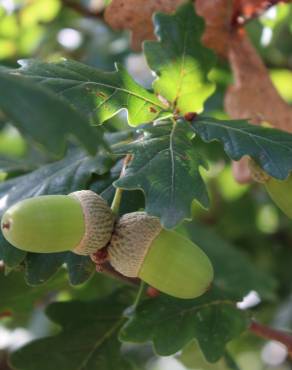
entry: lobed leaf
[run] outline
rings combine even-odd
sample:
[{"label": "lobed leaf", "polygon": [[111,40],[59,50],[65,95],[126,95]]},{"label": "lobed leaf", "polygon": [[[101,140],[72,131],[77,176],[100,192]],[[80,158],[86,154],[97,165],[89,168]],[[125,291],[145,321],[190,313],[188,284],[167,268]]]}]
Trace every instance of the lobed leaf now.
[{"label": "lobed leaf", "polygon": [[52,368],[66,370],[85,370],[108,369],[130,370],[133,369],[131,363],[126,360],[120,351],[120,344],[117,338],[117,332],[124,321],[122,313],[129,301],[130,294],[126,289],[115,292],[110,296],[103,299],[88,302],[74,301],[59,303],[54,303],[49,306],[47,310],[47,314],[50,319],[62,327],[62,331],[57,335],[36,340],[21,348],[12,354],[10,361],[16,370],[24,369],[23,365],[25,364],[25,370],[52,370]]},{"label": "lobed leaf", "polygon": [[191,204],[194,199],[198,200],[204,207],[208,207],[208,194],[203,181],[199,172],[199,166],[206,166],[201,156],[192,143],[192,134],[186,122],[174,123],[169,121],[165,124],[147,127],[144,127],[139,138],[130,144],[119,146],[113,150],[117,153],[131,153],[133,158],[126,170],[125,175],[114,183],[115,187],[120,187],[129,190],[140,189],[144,192],[146,204],[145,210],[150,214],[160,217],[162,224],[167,228],[171,228],[175,226],[184,219],[191,217]]},{"label": "lobed leaf", "polygon": [[226,344],[235,337],[239,336],[246,328],[247,322],[246,318],[243,312],[236,309],[235,302],[224,298],[216,289],[213,289],[200,298],[189,300],[180,300],[165,295],[161,295],[154,299],[147,299],[140,304],[127,322],[120,331],[120,339],[124,341],[136,342],[140,343],[151,340],[157,353],[164,356],[174,354],[196,338],[206,358],[210,362],[217,362],[224,354]]},{"label": "lobed leaf", "polygon": [[215,57],[211,51],[203,46],[200,41],[204,27],[203,19],[199,17],[195,14],[193,4],[188,3],[177,9],[176,13],[172,15],[168,15],[161,13],[157,13],[154,17],[155,33],[159,41],[146,41],[144,45],[144,51],[150,68],[158,75],[153,84],[154,91],[168,100],[171,104],[172,108],[176,109],[183,114],[189,112],[198,112],[202,111],[204,102],[214,91],[215,87],[213,83],[208,80],[208,74],[214,63]]},{"label": "lobed leaf", "polygon": [[21,61],[22,67],[16,71],[32,79],[41,85],[53,91],[56,95],[64,98],[90,122],[99,124],[107,120],[115,115],[122,109],[126,109],[128,113],[128,121],[130,125],[136,126],[142,123],[153,121],[165,107],[154,94],[136,83],[123,67],[117,64],[115,72],[104,72],[78,62],[68,60],[57,63],[45,63],[33,60]]},{"label": "lobed leaf", "polygon": [[210,142],[214,140],[220,141],[224,146],[224,150],[231,159],[238,160],[246,155],[254,159],[263,170],[273,177],[282,180],[287,178],[292,169],[292,134],[275,129],[251,125],[243,120],[234,121],[218,120],[213,118],[201,117],[194,119],[191,125],[193,130],[206,142]]}]

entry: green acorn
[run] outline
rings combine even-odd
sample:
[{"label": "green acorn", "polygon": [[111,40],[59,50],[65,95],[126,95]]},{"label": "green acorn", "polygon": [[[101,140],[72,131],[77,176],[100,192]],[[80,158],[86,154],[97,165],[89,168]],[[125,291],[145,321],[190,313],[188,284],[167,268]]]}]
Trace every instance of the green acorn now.
[{"label": "green acorn", "polygon": [[77,254],[83,255],[87,255],[95,252],[99,249],[104,247],[110,240],[115,218],[110,208],[102,197],[89,190],[84,190],[72,193],[68,195],[51,195],[41,196],[24,200],[17,203],[8,209],[2,217],[1,226],[4,237],[14,246],[25,251],[41,253],[49,253],[67,251],[71,251]]},{"label": "green acorn", "polygon": [[269,178],[264,184],[267,191],[272,199],[283,212],[290,218],[292,218],[292,175],[288,175],[290,176],[285,180],[278,180],[272,177]]},{"label": "green acorn", "polygon": [[265,172],[251,159],[249,164],[251,171],[253,179],[258,182],[263,184],[269,195],[276,205],[290,218],[292,218],[292,174],[289,175],[287,179],[283,180],[279,180],[270,176]]},{"label": "green acorn", "polygon": [[158,218],[147,215],[145,212],[136,212],[123,215],[118,221],[116,225],[108,248],[109,260],[112,266],[119,272],[128,277],[138,277],[155,288],[169,295],[180,298],[194,298],[203,294],[209,287],[213,278],[213,269],[211,263],[206,255],[199,247],[183,236],[173,231],[163,229]]}]

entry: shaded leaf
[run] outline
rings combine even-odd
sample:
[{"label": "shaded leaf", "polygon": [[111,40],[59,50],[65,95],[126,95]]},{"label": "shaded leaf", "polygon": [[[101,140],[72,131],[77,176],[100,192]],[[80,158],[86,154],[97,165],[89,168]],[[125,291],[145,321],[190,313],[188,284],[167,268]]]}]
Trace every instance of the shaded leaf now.
[{"label": "shaded leaf", "polygon": [[63,153],[65,148],[65,141],[69,136],[73,136],[92,154],[94,154],[98,145],[104,145],[102,138],[98,132],[90,126],[86,120],[64,100],[59,98],[44,87],[20,76],[16,74],[11,74],[0,72],[0,84],[1,90],[6,92],[0,95],[0,107],[3,111],[14,123],[20,131],[29,136],[42,145],[49,151],[59,155]]},{"label": "shaded leaf", "polygon": [[14,368],[18,370],[24,369],[27,370],[52,370],[52,368],[67,370],[83,370],[110,369],[129,370],[133,368],[131,364],[120,354],[120,344],[117,338],[117,332],[124,321],[122,313],[129,301],[129,294],[126,290],[121,290],[104,299],[88,302],[81,302],[75,301],[60,303],[55,303],[49,306],[47,310],[47,314],[50,319],[56,323],[62,326],[62,331],[56,336],[45,338],[32,342],[13,353],[10,360]]},{"label": "shaded leaf", "polygon": [[220,141],[224,146],[225,151],[231,159],[238,160],[246,155],[251,157],[271,176],[281,180],[287,178],[292,168],[292,135],[279,130],[258,126],[251,125],[244,121],[225,121],[212,118],[202,117],[193,120],[192,125],[193,130],[200,135],[205,142],[210,142],[214,140]]},{"label": "shaded leaf", "polygon": [[217,362],[224,354],[226,345],[229,341],[238,336],[246,329],[247,321],[244,314],[235,307],[234,302],[227,300],[215,289],[214,289],[198,299],[186,300],[181,300],[162,295],[154,299],[147,299],[141,303],[121,330],[120,335],[121,340],[141,343],[150,340],[152,341],[155,349],[159,355],[170,355],[180,350],[192,340],[197,339],[202,350],[207,360],[211,362]]},{"label": "shaded leaf", "polygon": [[142,189],[145,195],[146,211],[150,214],[160,217],[163,225],[167,228],[172,228],[185,218],[191,218],[191,204],[194,199],[198,200],[204,207],[208,207],[208,195],[203,181],[199,172],[199,166],[205,165],[201,156],[192,143],[192,134],[187,123],[183,122],[176,124],[169,122],[167,124],[145,127],[141,133],[141,137],[132,143],[127,145],[123,145],[116,148],[116,152],[121,153],[129,153],[133,154],[133,158],[126,170],[125,176],[114,182],[115,186],[130,190],[138,189]]},{"label": "shaded leaf", "polygon": [[22,319],[24,315],[29,315],[38,302],[40,302],[43,298],[45,302],[48,295],[60,290],[60,288],[64,288],[67,285],[64,271],[62,271],[47,283],[37,287],[29,287],[23,278],[23,273],[15,271],[5,276],[1,272],[0,277],[0,288],[1,292],[0,311],[11,310],[15,320]]},{"label": "shaded leaf", "polygon": [[164,107],[162,103],[157,99],[155,95],[136,83],[133,79],[122,66],[116,66],[116,72],[104,72],[75,61],[64,61],[57,63],[47,63],[31,60],[21,61],[22,67],[16,71],[30,77],[42,85],[54,91],[54,93],[64,98],[91,122],[99,124],[112,117],[122,109],[127,109],[128,115],[128,121],[130,125],[136,126],[142,123],[149,122],[156,118]]},{"label": "shaded leaf", "polygon": [[174,15],[168,15],[159,13],[154,16],[155,32],[158,38],[158,42],[153,41],[145,42],[144,49],[148,64],[152,70],[156,72],[157,77],[153,84],[154,89],[156,93],[161,95],[171,103],[172,107],[177,109],[182,114],[189,112],[198,112],[202,111],[204,101],[213,93],[215,88],[214,84],[209,81],[207,76],[214,63],[214,56],[212,52],[201,45],[200,41],[203,31],[203,20],[194,13],[194,8],[192,4],[188,3],[178,9]]}]

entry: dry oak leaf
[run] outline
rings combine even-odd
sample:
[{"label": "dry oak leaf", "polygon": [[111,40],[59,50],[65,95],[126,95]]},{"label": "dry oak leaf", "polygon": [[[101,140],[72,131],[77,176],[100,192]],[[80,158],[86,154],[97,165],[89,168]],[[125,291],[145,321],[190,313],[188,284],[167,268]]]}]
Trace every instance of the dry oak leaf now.
[{"label": "dry oak leaf", "polygon": [[155,39],[153,30],[152,15],[153,13],[158,11],[166,13],[174,12],[178,6],[185,2],[185,0],[113,0],[107,8],[106,7],[104,18],[111,28],[120,30],[123,29],[132,31],[132,48],[135,50],[141,50],[141,45],[144,40],[150,40]]},{"label": "dry oak leaf", "polygon": [[197,14],[203,17],[205,21],[205,29],[202,41],[208,47],[212,49],[221,56],[226,57],[228,52],[229,44],[229,39],[230,39],[232,30],[231,27],[233,12],[233,0],[196,0],[195,5],[196,10]]}]

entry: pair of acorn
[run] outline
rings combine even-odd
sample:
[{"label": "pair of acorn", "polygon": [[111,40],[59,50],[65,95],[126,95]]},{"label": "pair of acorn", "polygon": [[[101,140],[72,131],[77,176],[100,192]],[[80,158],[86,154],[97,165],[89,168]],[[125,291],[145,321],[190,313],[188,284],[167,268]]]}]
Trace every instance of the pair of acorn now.
[{"label": "pair of acorn", "polygon": [[129,277],[137,277],[162,292],[180,298],[194,298],[199,296],[207,290],[213,278],[213,270],[211,262],[202,250],[188,239],[172,230],[163,229],[158,218],[151,216],[144,212],[135,212],[127,214],[117,219],[104,199],[90,190],[84,190],[65,195],[53,195],[41,196],[24,200],[14,205],[6,211],[2,219],[1,226],[4,237],[13,245],[18,248],[29,252],[46,253],[69,251],[82,255],[93,255],[99,250],[106,247],[109,261],[114,269],[123,275]]}]

